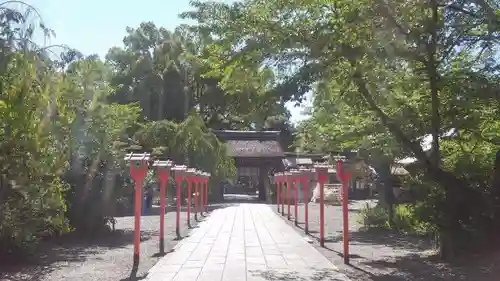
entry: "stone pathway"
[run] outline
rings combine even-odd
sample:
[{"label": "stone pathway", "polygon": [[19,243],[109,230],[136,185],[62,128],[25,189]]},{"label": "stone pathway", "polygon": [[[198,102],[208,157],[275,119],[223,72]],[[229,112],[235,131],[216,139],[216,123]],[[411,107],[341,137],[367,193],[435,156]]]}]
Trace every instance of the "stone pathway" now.
[{"label": "stone pathway", "polygon": [[336,267],[321,254],[301,236],[275,214],[269,206],[261,204],[239,204],[241,205],[214,210],[207,220],[199,224],[199,228],[177,246],[175,251],[161,259],[149,272],[146,281],[181,281],[204,280],[238,281],[243,280],[249,281],[272,280],[309,281],[331,280],[348,281],[345,275],[338,272]]}]

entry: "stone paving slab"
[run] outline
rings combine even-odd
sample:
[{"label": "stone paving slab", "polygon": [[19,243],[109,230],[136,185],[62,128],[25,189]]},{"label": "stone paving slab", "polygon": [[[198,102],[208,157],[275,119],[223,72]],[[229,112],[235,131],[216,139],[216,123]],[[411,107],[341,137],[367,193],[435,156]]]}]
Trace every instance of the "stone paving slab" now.
[{"label": "stone paving slab", "polygon": [[193,281],[197,280],[224,281],[240,281],[289,280],[305,281],[312,280],[316,281],[325,280],[349,281],[344,274],[339,273],[337,268],[272,211],[269,206],[262,204],[239,204],[241,205],[214,210],[208,219],[201,223],[197,229],[177,246],[174,252],[164,257],[150,270],[146,280],[151,281]]}]

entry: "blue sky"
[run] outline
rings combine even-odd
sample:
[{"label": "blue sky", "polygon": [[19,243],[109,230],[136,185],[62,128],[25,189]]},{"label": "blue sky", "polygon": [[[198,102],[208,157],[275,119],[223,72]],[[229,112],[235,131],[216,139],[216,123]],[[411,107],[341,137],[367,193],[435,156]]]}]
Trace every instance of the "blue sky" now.
[{"label": "blue sky", "polygon": [[[80,51],[85,54],[97,54],[103,59],[109,47],[122,45],[122,41],[127,26],[135,27],[144,21],[152,21],[158,26],[162,26],[168,29],[174,29],[177,25],[187,22],[179,19],[178,14],[185,11],[190,10],[189,0],[144,0],[140,1],[120,0],[29,0],[25,2],[37,8],[41,14],[46,25],[55,31],[56,37],[51,39],[49,44],[65,44]],[[290,104],[288,107],[292,114],[292,121],[297,122],[305,117],[301,113],[303,109]],[[233,0],[222,0],[229,3]]]}]

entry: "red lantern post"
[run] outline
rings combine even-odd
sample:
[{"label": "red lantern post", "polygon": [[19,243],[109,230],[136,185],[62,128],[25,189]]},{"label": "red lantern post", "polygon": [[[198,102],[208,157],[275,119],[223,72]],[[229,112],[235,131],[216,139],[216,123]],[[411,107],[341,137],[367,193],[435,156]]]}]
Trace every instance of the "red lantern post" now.
[{"label": "red lantern post", "polygon": [[204,184],[205,173],[203,171],[199,171],[199,180],[200,196],[199,200],[200,206],[200,213],[204,216],[203,212],[204,213],[206,211],[205,206],[205,199],[206,193],[205,189]]},{"label": "red lantern post", "polygon": [[204,175],[205,194],[205,207],[207,213],[208,211],[208,184],[211,174],[205,172]]},{"label": "red lantern post", "polygon": [[343,160],[338,160],[337,165],[337,178],[341,181],[342,185],[341,200],[342,205],[343,225],[343,241],[344,259],[344,263],[347,264],[349,263],[349,231],[348,226],[349,228],[348,217],[348,184],[350,179],[352,175],[344,170],[343,164]]},{"label": "red lantern post", "polygon": [[294,195],[294,223],[297,227],[298,225],[298,191],[300,179],[300,173],[298,170],[294,170],[294,169],[290,171],[292,174],[292,184]]},{"label": "red lantern post", "polygon": [[280,200],[281,186],[282,178],[281,180],[282,174],[283,173],[276,173],[274,176],[274,181],[276,185],[276,191],[277,197],[276,201],[277,205],[277,212],[280,213]]},{"label": "red lantern post", "polygon": [[287,206],[288,206],[287,209],[288,210],[287,215],[288,220],[291,220],[291,206],[290,208],[291,194],[290,194],[292,179],[292,175],[290,172],[286,172],[285,174],[286,188]]},{"label": "red lantern post", "polygon": [[164,254],[164,220],[166,204],[166,187],[169,180],[170,170],[172,166],[172,161],[162,161],[158,160],[154,162],[153,166],[157,168],[157,175],[160,185],[160,231],[159,246],[159,250],[160,254]]},{"label": "red lantern post", "polygon": [[183,166],[174,166],[171,171],[174,171],[174,175],[176,183],[177,206],[176,209],[176,234],[178,239],[182,238],[181,237],[180,230],[180,221],[181,199],[181,190],[182,186],[185,176],[186,170],[186,166],[181,165]]},{"label": "red lantern post", "polygon": [[324,184],[327,182],[328,178],[328,165],[315,165],[315,170],[318,182],[319,182],[320,194],[320,244],[323,248],[324,246]]},{"label": "red lantern post", "polygon": [[281,215],[284,216],[285,214],[285,199],[286,195],[285,190],[286,177],[285,173],[282,173],[281,176],[280,180],[281,184],[281,191],[280,189],[281,195]]},{"label": "red lantern post", "polygon": [[199,202],[200,214],[204,216],[205,206],[205,202],[204,204],[205,198],[204,179],[204,173],[203,171],[199,171],[199,176],[198,174],[199,181],[199,185],[200,193]]},{"label": "red lantern post", "polygon": [[186,220],[187,218],[187,224],[190,229],[191,227],[191,223],[190,219],[191,213],[191,203],[192,203],[191,199],[192,193],[191,195],[192,189],[192,185],[194,182],[194,178],[196,171],[196,170],[191,168],[186,171],[187,176],[186,177],[188,185],[187,186],[187,197],[188,195],[187,202],[187,215]]},{"label": "red lantern post", "polygon": [[205,205],[203,202],[203,201],[205,198],[205,192],[203,188],[203,173],[202,171],[198,171],[198,186],[200,193],[200,194],[198,197],[200,201],[198,204],[198,205],[200,209],[200,216],[204,217],[203,213],[205,210]]},{"label": "red lantern post", "polygon": [[198,215],[199,207],[200,205],[198,201],[200,197],[199,192],[199,185],[201,181],[200,178],[200,174],[201,172],[195,169],[193,177],[194,189],[194,207],[195,217],[195,221],[198,221]]},{"label": "red lantern post", "polygon": [[301,180],[303,191],[305,210],[304,215],[305,225],[304,230],[306,234],[309,234],[308,225],[308,209],[310,182],[312,178],[313,174],[313,171],[309,169],[304,169],[302,168],[298,170],[301,172]]},{"label": "red lantern post", "polygon": [[134,267],[138,266],[139,261],[140,249],[140,229],[142,194],[142,187],[144,179],[147,174],[148,170],[148,162],[151,155],[146,153],[140,154],[130,153],[125,156],[124,160],[130,161],[130,174],[135,183],[135,191],[134,230],[134,248],[133,261]]}]

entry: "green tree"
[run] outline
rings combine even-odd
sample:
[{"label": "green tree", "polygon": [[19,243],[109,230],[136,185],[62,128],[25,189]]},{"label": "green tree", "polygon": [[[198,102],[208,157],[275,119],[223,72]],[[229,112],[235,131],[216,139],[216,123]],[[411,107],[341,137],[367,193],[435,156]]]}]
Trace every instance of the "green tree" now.
[{"label": "green tree", "polygon": [[[489,171],[498,147],[491,142],[499,137],[495,133],[484,139],[484,131],[491,132],[498,118],[495,70],[497,66],[495,47],[498,22],[494,6],[483,1],[470,3],[456,2],[443,5],[436,0],[426,2],[370,1],[333,2],[315,1],[248,1],[231,5],[209,2],[194,2],[195,11],[184,15],[198,21],[197,28],[211,30],[219,40],[210,46],[212,56],[208,60],[212,68],[208,75],[219,78],[223,89],[242,98],[246,89],[260,83],[263,93],[256,96],[270,96],[269,100],[298,100],[320,82],[327,101],[340,103],[335,110],[356,114],[346,124],[357,124],[351,131],[361,131],[371,124],[376,128],[361,137],[352,136],[355,141],[367,141],[382,155],[388,153],[380,143],[389,143],[391,153],[401,151],[418,159],[420,166],[413,174],[421,173],[427,181],[437,183],[442,189],[442,202],[435,211],[440,234],[441,254],[445,257],[479,239],[470,239],[474,233],[467,229],[479,229],[488,223],[488,217],[498,217],[498,213],[486,208],[479,212],[472,209],[477,205],[488,206],[499,204],[485,201],[485,195],[496,189],[491,184],[492,171],[472,176],[456,169],[461,162],[446,146],[484,145],[482,152],[461,151],[467,160],[479,153],[490,166],[482,171]],[[426,153],[419,143],[426,134],[432,135],[431,153]],[[459,136],[451,140],[444,140],[442,136],[452,128],[456,129]],[[331,135],[326,128],[318,132],[326,136]],[[313,110],[313,117],[316,110],[325,106],[318,103]],[[334,130],[338,134],[345,134],[342,130]],[[485,125],[479,131],[477,124]]]},{"label": "green tree", "polygon": [[[143,118],[156,121],[165,119],[180,122],[184,120],[192,110],[196,110],[210,128],[219,129],[255,129],[255,125],[261,129],[266,117],[276,115],[279,111],[278,100],[268,95],[253,95],[261,91],[267,82],[256,81],[253,86],[246,89],[243,97],[228,94],[219,87],[219,79],[204,74],[211,70],[209,59],[211,51],[208,47],[215,40],[206,29],[194,28],[182,25],[172,31],[156,27],[152,22],[144,22],[137,28],[127,28],[127,36],[124,37],[124,48],[113,47],[109,51],[105,59],[114,71],[110,82],[117,90],[109,99],[114,102],[123,103],[138,102],[143,110]],[[262,77],[263,81],[270,81],[269,72],[265,72],[269,75]]]},{"label": "green tree", "polygon": [[[50,111],[52,104],[52,92],[58,89],[53,81],[58,79],[51,70],[51,66],[39,54],[43,51],[31,42],[31,36],[36,28],[25,14],[11,8],[4,2],[0,7],[0,46],[2,50],[0,57],[0,180],[0,242],[0,254],[9,253],[22,256],[25,249],[32,245],[42,236],[63,233],[69,229],[65,217],[66,205],[63,196],[67,186],[59,179],[65,167],[64,157],[60,157],[58,151],[65,145],[50,133],[51,124]],[[40,29],[45,32],[50,32],[41,24]],[[28,7],[29,11],[37,13],[33,8]]]},{"label": "green tree", "polygon": [[[113,215],[112,210],[107,209],[116,199],[114,180],[126,166],[123,160],[125,152],[122,148],[121,144],[127,141],[129,129],[134,126],[138,119],[140,110],[137,106],[132,105],[107,104],[106,99],[112,93],[112,89],[107,82],[110,72],[109,68],[102,62],[93,58],[80,60],[72,62],[63,76],[64,90],[58,101],[65,112],[63,128],[68,128],[66,141],[70,144],[67,148],[67,152],[70,157],[70,164],[67,174],[67,179],[71,184],[71,188],[67,195],[69,204],[69,217],[73,226],[82,230],[93,230],[105,224],[106,218]],[[62,118],[63,114],[57,115]]]}]

